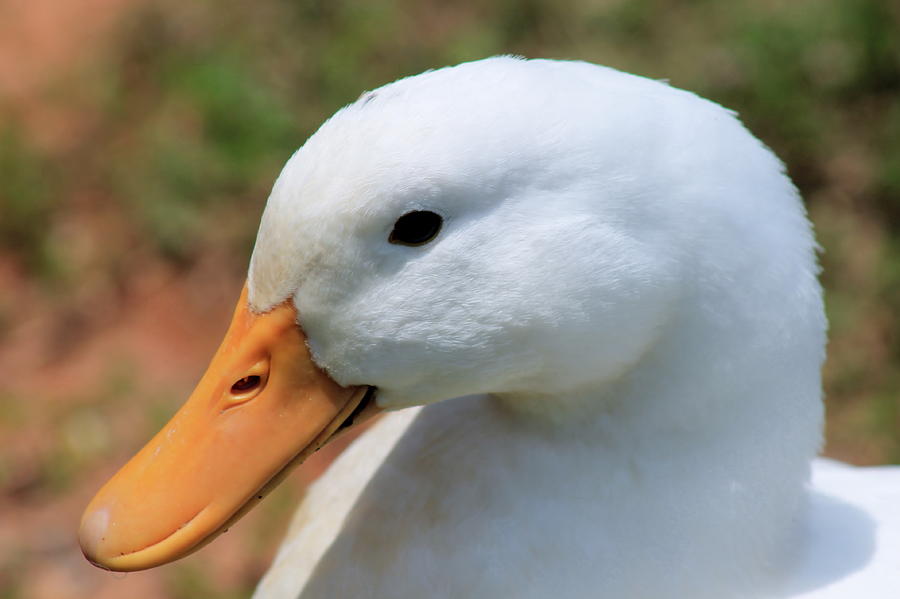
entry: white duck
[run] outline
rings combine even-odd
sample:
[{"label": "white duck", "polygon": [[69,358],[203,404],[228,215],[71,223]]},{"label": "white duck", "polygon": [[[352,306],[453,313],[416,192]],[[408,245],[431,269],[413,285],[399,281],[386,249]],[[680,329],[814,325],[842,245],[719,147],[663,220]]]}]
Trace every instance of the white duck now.
[{"label": "white duck", "polygon": [[[583,63],[499,57],[426,73],[372,91],[336,114],[291,158],[272,190],[251,262],[247,288],[221,350],[189,403],[98,495],[86,511],[80,536],[87,556],[102,567],[137,570],[179,557],[208,541],[272,486],[287,463],[297,463],[372,402],[391,412],[351,447],[310,491],[256,597],[265,598],[571,597],[575,598],[894,597],[900,592],[900,473],[823,463],[814,467],[815,491],[807,486],[822,427],[820,375],[826,329],[812,233],[800,199],[779,161],[724,108],[662,83]],[[296,322],[305,332],[318,371],[310,365]]]}]

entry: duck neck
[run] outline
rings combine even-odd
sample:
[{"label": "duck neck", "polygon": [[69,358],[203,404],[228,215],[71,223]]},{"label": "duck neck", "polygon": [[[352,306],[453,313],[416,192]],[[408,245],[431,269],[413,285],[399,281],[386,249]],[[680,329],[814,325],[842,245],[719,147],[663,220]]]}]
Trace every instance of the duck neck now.
[{"label": "duck neck", "polygon": [[[699,577],[707,586],[702,592],[684,587],[686,596],[738,596],[733,581],[745,581],[750,589],[767,582],[775,584],[787,563],[799,511],[803,509],[810,461],[819,447],[822,416],[820,395],[821,323],[814,318],[785,325],[766,315],[735,311],[728,319],[712,320],[699,304],[696,310],[686,313],[666,331],[664,338],[623,377],[550,397],[531,394],[505,394],[497,398],[503,410],[524,427],[539,431],[584,460],[580,467],[615,486],[603,489],[604,515],[612,520],[633,518],[646,524],[637,530],[650,533],[651,553],[669,550],[666,576],[681,575],[688,586],[697,567],[707,570]],[[721,594],[717,595],[716,579],[722,582]]]}]

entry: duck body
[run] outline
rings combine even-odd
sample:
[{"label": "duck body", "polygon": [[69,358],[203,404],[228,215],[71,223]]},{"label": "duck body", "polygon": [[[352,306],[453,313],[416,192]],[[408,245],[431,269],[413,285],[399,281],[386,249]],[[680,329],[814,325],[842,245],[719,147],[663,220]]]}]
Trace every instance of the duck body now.
[{"label": "duck body", "polygon": [[[418,407],[390,414],[346,451],[323,479],[313,486],[296,515],[278,555],[253,597],[268,599],[337,596],[378,597],[386,596],[411,597],[505,596],[514,591],[519,596],[603,597],[609,577],[597,552],[596,502],[587,498],[572,505],[559,500],[569,496],[570,479],[560,491],[530,485],[524,500],[514,472],[505,479],[482,480],[455,469],[456,462],[434,463],[448,439],[443,426],[457,423],[444,412],[426,420]],[[900,499],[900,467],[857,468],[826,460],[815,460],[805,505],[798,515],[797,535],[782,563],[772,569],[766,588],[756,585],[743,596],[812,599],[891,598],[897,579],[896,556],[900,550],[900,518],[895,507]],[[646,565],[646,554],[658,551],[667,577],[623,596],[675,596],[662,547],[656,542],[669,528],[642,520],[639,527],[632,521],[618,524],[635,530],[635,561]],[[423,475],[431,479],[435,467],[458,474],[463,497],[434,496],[420,486]],[[489,518],[460,513],[471,501],[463,495],[476,493]],[[455,415],[467,419],[469,411],[492,410],[485,398],[472,398],[470,406]],[[723,583],[723,596],[734,596],[733,580]],[[497,434],[497,428],[476,426],[476,433]],[[647,531],[646,548],[637,547],[640,531]],[[490,511],[492,499],[502,494],[502,501]],[[605,563],[615,563],[627,556],[619,554]],[[466,469],[485,472],[477,462]],[[521,510],[507,508],[511,497]],[[666,505],[659,505],[659,514],[669,513]],[[562,470],[547,463],[547,469],[558,473]],[[585,562],[572,563],[573,553]],[[660,497],[668,497],[670,489],[663,489]],[[565,528],[558,522],[567,513]],[[398,511],[396,496],[404,498]],[[442,412],[445,406],[427,409]]]},{"label": "duck body", "polygon": [[900,468],[893,466],[859,468],[825,459],[815,460],[807,507],[803,515],[796,555],[800,558],[792,571],[784,595],[799,599],[850,599],[857,597],[888,599],[896,595],[899,581],[897,557],[900,553],[900,512],[896,509],[900,502]]},{"label": "duck body", "polygon": [[[729,110],[666,84],[586,63],[497,57],[413,76],[366,94],[334,115],[290,158],[269,196],[252,257],[246,288],[222,346],[191,398],[165,429],[99,492],[82,518],[81,541],[87,558],[107,568],[138,569],[169,561],[201,546],[263,496],[285,470],[354,419],[358,407],[371,402],[389,413],[346,451],[310,491],[256,597],[272,599],[471,597],[638,599],[730,599],[784,597],[893,597],[900,579],[890,565],[900,523],[885,509],[897,495],[890,470],[860,494],[840,489],[857,478],[826,463],[815,465],[817,489],[809,489],[811,465],[822,441],[821,375],[827,329],[812,230],[800,197],[777,159]],[[222,460],[226,454],[241,462],[241,470]],[[210,485],[192,484],[201,473]]]},{"label": "duck body", "polygon": [[[771,575],[779,569],[757,545],[742,542],[760,531],[745,529],[741,540],[699,523],[688,514],[672,517],[672,497],[711,500],[698,483],[702,475],[664,471],[678,466],[669,461],[617,463],[612,453],[598,460],[597,455],[610,447],[561,448],[555,439],[536,449],[533,431],[502,430],[507,417],[487,397],[472,397],[447,406],[427,407],[417,414],[402,412],[390,415],[347,452],[305,500],[274,563],[254,596],[263,598],[372,597],[548,597],[714,597],[775,596],[774,592],[760,594],[761,585],[776,582],[746,571],[747,560]],[[447,426],[466,425],[465,444],[447,437]],[[484,439],[493,439],[502,446],[485,460]],[[710,545],[728,549],[728,563],[710,550]],[[740,509],[750,509],[752,497],[746,497]],[[573,462],[581,467],[579,477],[569,467]],[[431,483],[427,489],[420,487],[424,476]]]},{"label": "duck body", "polygon": [[[774,597],[790,575],[812,458],[820,443],[822,415],[820,373],[826,331],[812,234],[798,195],[777,159],[725,109],[668,85],[585,63],[494,58],[399,81],[340,111],[292,158],[276,184],[261,225],[249,278],[251,304],[262,310],[292,293],[317,362],[343,384],[378,381],[380,404],[391,410],[426,403],[386,455],[375,450],[380,434],[370,434],[318,484],[317,489],[342,488],[343,507],[314,491],[300,514],[328,509],[327,530],[302,514],[258,597],[492,597]],[[323,204],[306,194],[325,188],[352,231],[362,194],[372,212],[397,202],[450,214],[440,243],[411,258],[382,258],[396,268],[388,278],[335,283],[332,277],[359,257],[326,255],[318,247]],[[349,188],[339,178],[338,153],[360,169]],[[374,363],[367,354],[378,348],[377,373],[344,366]],[[287,255],[316,268],[295,270],[282,257]]]}]

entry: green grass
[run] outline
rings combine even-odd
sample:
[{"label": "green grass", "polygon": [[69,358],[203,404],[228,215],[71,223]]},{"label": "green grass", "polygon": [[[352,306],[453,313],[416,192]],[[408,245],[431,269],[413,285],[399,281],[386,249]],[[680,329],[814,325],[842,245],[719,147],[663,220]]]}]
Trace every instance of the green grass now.
[{"label": "green grass", "polygon": [[172,599],[194,599],[198,598],[219,599],[244,599],[253,588],[243,589],[224,589],[219,587],[203,569],[189,562],[182,562],[172,569],[172,573],[167,578],[166,584],[169,595]]},{"label": "green grass", "polygon": [[0,126],[0,214],[0,249],[20,257],[29,271],[42,278],[52,278],[57,269],[46,235],[59,204],[59,198],[54,189],[55,175],[50,160],[29,144],[23,131],[13,121]]}]

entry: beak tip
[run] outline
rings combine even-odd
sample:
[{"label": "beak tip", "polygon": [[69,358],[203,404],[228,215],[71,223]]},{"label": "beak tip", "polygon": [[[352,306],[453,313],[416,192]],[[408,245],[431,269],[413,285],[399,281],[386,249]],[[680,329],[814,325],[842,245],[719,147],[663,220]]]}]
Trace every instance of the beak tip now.
[{"label": "beak tip", "polygon": [[109,510],[103,506],[102,508],[90,509],[83,515],[78,536],[80,546],[85,557],[93,564],[104,569],[103,560],[103,552],[105,538],[109,527]]}]

